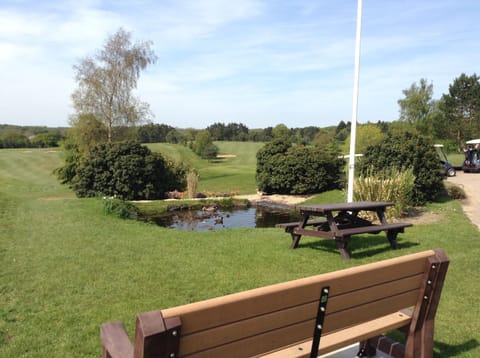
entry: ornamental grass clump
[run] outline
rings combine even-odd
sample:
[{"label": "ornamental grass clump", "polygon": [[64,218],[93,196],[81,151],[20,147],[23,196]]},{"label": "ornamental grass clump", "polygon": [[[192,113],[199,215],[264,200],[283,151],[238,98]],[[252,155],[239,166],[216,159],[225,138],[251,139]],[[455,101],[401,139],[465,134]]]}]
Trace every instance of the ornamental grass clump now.
[{"label": "ornamental grass clump", "polygon": [[354,201],[382,201],[393,202],[395,205],[387,210],[387,215],[393,217],[400,217],[412,203],[411,198],[412,191],[414,187],[415,177],[413,173],[413,168],[405,169],[400,170],[396,168],[390,168],[380,171],[376,171],[372,168],[369,168],[365,175],[361,175],[355,179],[354,190]]},{"label": "ornamental grass clump", "polygon": [[188,198],[192,199],[196,197],[198,188],[199,174],[194,170],[190,170],[187,174],[187,188]]}]

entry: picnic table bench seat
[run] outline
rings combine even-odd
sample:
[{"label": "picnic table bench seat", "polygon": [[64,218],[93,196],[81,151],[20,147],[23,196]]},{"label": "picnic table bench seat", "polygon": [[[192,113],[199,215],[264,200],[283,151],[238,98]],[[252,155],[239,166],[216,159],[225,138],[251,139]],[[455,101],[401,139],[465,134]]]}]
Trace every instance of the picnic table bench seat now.
[{"label": "picnic table bench seat", "polygon": [[[296,222],[280,223],[276,224],[275,227],[282,228],[284,228],[286,232],[292,232],[294,228],[295,228],[301,225],[301,222],[295,221]],[[309,226],[318,226],[322,225],[327,224],[327,220],[325,219],[316,219],[314,220],[309,220],[306,225]]]},{"label": "picnic table bench seat", "polygon": [[[360,341],[359,350],[363,356],[370,356],[380,350],[395,357],[428,358],[433,356],[433,325],[449,261],[442,249],[435,249],[337,271],[267,286],[170,308],[137,314],[135,341],[131,344],[122,322],[105,323],[100,327],[103,358],[173,358],[178,357],[201,358],[224,358],[265,357],[272,358],[313,357],[333,351]],[[398,329],[405,334],[405,345],[394,341],[382,334]]]},{"label": "picnic table bench seat", "polygon": [[297,226],[292,229],[292,234],[298,234],[303,235],[308,234],[309,236],[328,237],[333,239],[336,238],[344,238],[353,235],[370,233],[375,234],[385,231],[390,236],[398,234],[400,232],[404,232],[404,228],[413,226],[413,224],[404,222],[393,222],[395,223],[379,224],[374,224],[366,226],[350,227],[344,228],[340,228],[335,231],[329,231],[327,232],[323,231],[317,234],[313,231],[309,229],[303,229]]}]

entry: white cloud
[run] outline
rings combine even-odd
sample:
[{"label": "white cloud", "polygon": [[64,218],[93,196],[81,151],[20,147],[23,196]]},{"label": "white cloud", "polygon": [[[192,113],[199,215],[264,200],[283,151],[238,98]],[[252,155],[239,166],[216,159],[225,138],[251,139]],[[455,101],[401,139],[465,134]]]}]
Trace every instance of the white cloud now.
[{"label": "white cloud", "polygon": [[[133,40],[152,40],[159,59],[157,63],[141,75],[138,92],[142,99],[150,103],[158,122],[165,120],[174,125],[204,127],[214,122],[242,121],[256,127],[281,122],[295,126],[336,123],[341,120],[351,120],[356,3],[318,0],[296,2],[268,0],[246,0],[234,2],[225,0],[165,0],[109,1],[103,0],[31,1],[15,1],[0,5],[0,65],[8,71],[0,71],[0,82],[10,84],[1,88],[0,123],[6,120],[21,122],[31,118],[41,118],[46,124],[65,125],[70,112],[70,94],[75,86],[72,67],[80,58],[93,53],[102,46],[107,37],[121,27],[133,32]],[[396,119],[402,90],[421,78],[433,81],[436,96],[440,96],[461,72],[472,74],[480,60],[480,53],[476,46],[480,25],[476,18],[480,5],[475,2],[438,1],[426,0],[421,2],[409,0],[401,2],[364,2],[359,114],[360,121]]]}]

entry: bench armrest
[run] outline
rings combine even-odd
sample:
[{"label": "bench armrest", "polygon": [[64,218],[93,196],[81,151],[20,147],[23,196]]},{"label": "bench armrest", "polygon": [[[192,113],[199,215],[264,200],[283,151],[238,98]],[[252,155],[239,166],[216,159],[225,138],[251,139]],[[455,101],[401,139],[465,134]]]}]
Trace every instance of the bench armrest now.
[{"label": "bench armrest", "polygon": [[124,325],[120,322],[113,322],[109,323],[102,324],[100,333],[101,337],[102,349],[102,358],[133,358],[134,354],[134,349],[132,344],[126,332]]}]

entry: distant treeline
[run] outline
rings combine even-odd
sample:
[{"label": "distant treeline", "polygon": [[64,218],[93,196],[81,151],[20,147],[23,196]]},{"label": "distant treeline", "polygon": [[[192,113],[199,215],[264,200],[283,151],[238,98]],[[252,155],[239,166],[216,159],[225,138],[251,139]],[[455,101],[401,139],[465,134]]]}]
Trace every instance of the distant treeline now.
[{"label": "distant treeline", "polygon": [[[242,123],[215,123],[203,129],[183,128],[176,128],[166,124],[150,123],[136,127],[114,127],[114,137],[136,140],[142,143],[157,143],[162,142],[186,145],[194,140],[199,132],[207,131],[213,141],[240,141],[269,142],[276,137],[276,131],[281,130],[286,131],[291,142],[305,144],[313,144],[325,138],[334,139],[341,142],[345,140],[349,133],[350,123],[340,122],[337,126],[321,127],[310,126],[301,128],[289,128],[281,124],[274,127],[269,127],[261,129],[250,129]],[[68,133],[70,128],[60,127],[55,128],[42,126],[21,126],[0,124],[0,148],[27,148],[31,147],[42,148],[59,146]]]},{"label": "distant treeline", "polygon": [[59,146],[60,141],[64,138],[65,134],[66,128],[52,128],[41,126],[19,126],[3,124],[0,124],[0,148],[42,148]]},{"label": "distant treeline", "polygon": [[[268,142],[272,140],[275,136],[274,132],[276,127],[269,127],[261,129],[250,129],[242,123],[215,123],[201,130],[192,128],[182,129],[176,128],[163,124],[152,124],[138,126],[138,141],[145,143],[165,142],[172,143],[179,143],[184,144],[192,141],[200,131],[207,131],[213,141],[239,141]],[[289,137],[293,142],[306,144],[312,143],[320,132],[327,131],[334,136],[338,131],[336,126],[323,128],[311,126],[300,128],[288,128],[280,124],[289,132]],[[347,128],[347,124],[341,122],[338,127],[341,129]]]}]

